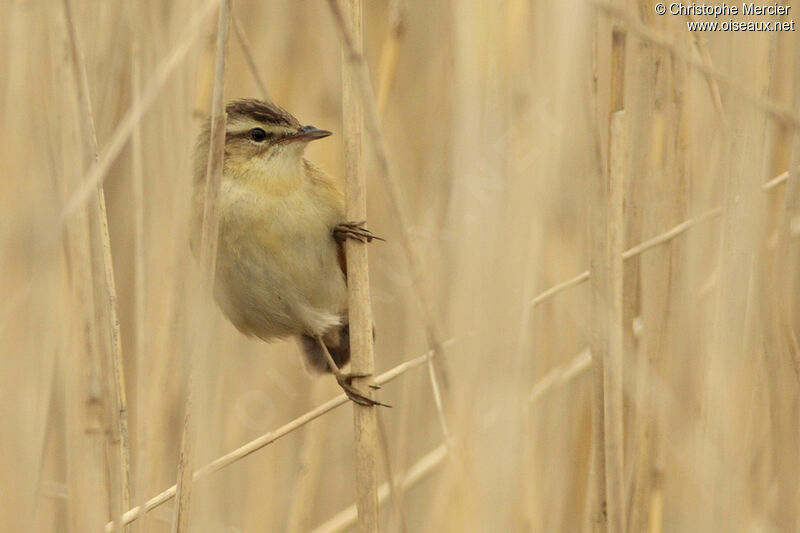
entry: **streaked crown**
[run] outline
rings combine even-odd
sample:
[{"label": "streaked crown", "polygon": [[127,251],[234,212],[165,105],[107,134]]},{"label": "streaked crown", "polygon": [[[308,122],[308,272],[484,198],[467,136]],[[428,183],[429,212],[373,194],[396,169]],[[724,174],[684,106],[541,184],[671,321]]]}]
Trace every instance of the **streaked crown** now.
[{"label": "streaked crown", "polygon": [[240,99],[230,102],[226,107],[228,126],[228,131],[234,131],[253,124],[264,126],[275,126],[289,128],[298,128],[301,126],[299,121],[287,111],[275,104],[255,99]]}]

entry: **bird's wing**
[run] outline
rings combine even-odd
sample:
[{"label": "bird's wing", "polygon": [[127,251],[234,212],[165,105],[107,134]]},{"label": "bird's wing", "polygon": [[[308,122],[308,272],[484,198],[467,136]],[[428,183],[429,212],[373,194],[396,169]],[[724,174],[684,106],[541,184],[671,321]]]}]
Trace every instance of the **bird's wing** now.
[{"label": "bird's wing", "polygon": [[[344,211],[345,207],[343,185],[339,180],[328,174],[308,160],[304,160],[304,164],[308,175],[314,188],[322,195],[337,206],[341,212],[342,222],[344,219]],[[331,237],[336,241],[337,247],[337,256],[339,265],[345,277],[345,282],[347,277],[347,266],[344,242],[340,241],[331,233]]]}]

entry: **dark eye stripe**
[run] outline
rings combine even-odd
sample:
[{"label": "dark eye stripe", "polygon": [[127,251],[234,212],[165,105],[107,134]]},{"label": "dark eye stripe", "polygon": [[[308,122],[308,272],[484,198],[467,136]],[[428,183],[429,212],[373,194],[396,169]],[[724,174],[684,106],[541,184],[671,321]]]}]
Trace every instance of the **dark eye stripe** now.
[{"label": "dark eye stripe", "polygon": [[[237,139],[242,138],[251,139],[251,133],[252,129],[246,129],[248,130],[228,132],[226,134],[226,140]],[[269,131],[266,135],[266,140],[271,140],[275,137],[274,133],[269,133]]]}]

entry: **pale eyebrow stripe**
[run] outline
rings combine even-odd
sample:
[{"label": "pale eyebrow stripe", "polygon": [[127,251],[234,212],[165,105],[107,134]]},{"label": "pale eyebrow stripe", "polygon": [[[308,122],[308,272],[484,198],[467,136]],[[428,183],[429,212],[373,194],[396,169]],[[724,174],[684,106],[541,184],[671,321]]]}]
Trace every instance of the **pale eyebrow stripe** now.
[{"label": "pale eyebrow stripe", "polygon": [[226,139],[243,137],[249,135],[251,130],[255,128],[264,128],[264,125],[256,121],[250,120],[235,119],[235,120],[227,123]]},{"label": "pale eyebrow stripe", "polygon": [[237,131],[232,131],[226,132],[226,139],[233,139],[237,138],[246,137],[250,135],[250,129],[245,130]]}]

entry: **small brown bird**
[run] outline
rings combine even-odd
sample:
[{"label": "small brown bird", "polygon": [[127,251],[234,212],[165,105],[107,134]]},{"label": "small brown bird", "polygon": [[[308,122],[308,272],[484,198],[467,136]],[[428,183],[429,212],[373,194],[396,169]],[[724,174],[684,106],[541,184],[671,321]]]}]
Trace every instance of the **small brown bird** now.
[{"label": "small brown bird", "polygon": [[[378,238],[365,228],[363,222],[346,222],[344,195],[340,183],[307,160],[303,155],[308,142],[330,136],[331,132],[308,125],[304,126],[291,114],[274,104],[252,99],[244,99],[228,103],[223,172],[219,195],[219,226],[214,295],[223,313],[242,333],[269,341],[290,336],[299,337],[308,367],[316,372],[332,372],[350,399],[362,405],[380,404],[357,391],[350,382],[363,374],[346,374],[340,370],[350,359],[349,332],[347,313],[346,267],[343,243],[346,238],[367,242]],[[193,249],[197,250],[202,219],[206,168],[210,130],[208,123],[200,135],[196,150],[194,174],[194,215]]]}]

